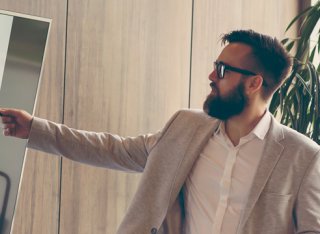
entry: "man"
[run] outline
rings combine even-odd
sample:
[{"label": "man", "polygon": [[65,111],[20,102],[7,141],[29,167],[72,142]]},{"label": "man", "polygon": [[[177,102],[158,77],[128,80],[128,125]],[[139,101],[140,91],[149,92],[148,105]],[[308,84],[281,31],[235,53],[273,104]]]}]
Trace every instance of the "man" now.
[{"label": "man", "polygon": [[76,130],[32,116],[22,110],[0,109],[4,126],[4,135],[25,138],[29,138],[28,147],[64,156],[77,161],[119,170],[144,172],[137,191],[118,232],[122,234],[167,233],[171,234],[184,233],[190,234],[223,233],[231,234],[235,233],[248,234],[320,233],[320,147],[308,138],[278,123],[267,110],[268,102],[290,71],[291,63],[289,56],[277,40],[250,30],[240,30],[224,35],[222,41],[226,45],[214,64],[214,70],[209,76],[211,91],[204,104],[204,111],[186,110],[178,111],[169,121],[161,132],[130,138],[123,138],[107,133],[95,133]]}]

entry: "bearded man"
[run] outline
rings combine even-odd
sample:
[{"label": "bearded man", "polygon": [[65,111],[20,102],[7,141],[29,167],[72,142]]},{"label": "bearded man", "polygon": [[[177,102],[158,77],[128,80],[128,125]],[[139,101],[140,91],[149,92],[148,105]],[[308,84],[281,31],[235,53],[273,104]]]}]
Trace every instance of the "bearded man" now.
[{"label": "bearded man", "polygon": [[28,147],[67,157],[73,160],[97,166],[126,171],[143,172],[139,186],[125,217],[118,230],[118,234],[153,234],[157,233],[176,234],[180,233],[191,234],[253,234],[320,233],[320,147],[308,138],[278,123],[268,111],[268,104],[274,92],[278,89],[290,72],[292,63],[290,57],[280,43],[274,38],[249,30],[237,30],[224,35],[222,39],[225,47],[214,63],[214,69],[209,76],[211,91],[204,103],[203,110],[180,110],[172,117],[160,132],[131,138],[124,138],[108,133],[96,133],[77,130],[29,115],[25,111],[0,108],[4,125],[4,135],[24,138],[28,138]]}]

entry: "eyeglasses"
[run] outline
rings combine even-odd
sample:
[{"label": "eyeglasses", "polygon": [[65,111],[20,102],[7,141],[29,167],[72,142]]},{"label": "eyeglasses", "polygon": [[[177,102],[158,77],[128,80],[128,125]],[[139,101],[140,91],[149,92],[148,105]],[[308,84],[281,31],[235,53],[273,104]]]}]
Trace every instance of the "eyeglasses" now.
[{"label": "eyeglasses", "polygon": [[225,74],[225,71],[228,70],[239,73],[244,75],[253,76],[257,75],[256,73],[243,69],[231,66],[223,63],[224,62],[219,61],[215,61],[214,63],[214,67],[217,72],[217,75],[219,79],[223,79]]}]

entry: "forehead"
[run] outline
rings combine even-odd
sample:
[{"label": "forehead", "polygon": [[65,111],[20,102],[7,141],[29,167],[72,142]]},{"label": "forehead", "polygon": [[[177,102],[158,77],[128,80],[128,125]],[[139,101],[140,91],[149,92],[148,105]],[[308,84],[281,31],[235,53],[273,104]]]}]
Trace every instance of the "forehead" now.
[{"label": "forehead", "polygon": [[252,48],[248,45],[241,43],[231,43],[224,47],[224,48],[218,57],[218,59],[216,60],[224,62],[227,64],[236,66],[237,65],[245,65],[247,62],[251,54],[252,50]]}]

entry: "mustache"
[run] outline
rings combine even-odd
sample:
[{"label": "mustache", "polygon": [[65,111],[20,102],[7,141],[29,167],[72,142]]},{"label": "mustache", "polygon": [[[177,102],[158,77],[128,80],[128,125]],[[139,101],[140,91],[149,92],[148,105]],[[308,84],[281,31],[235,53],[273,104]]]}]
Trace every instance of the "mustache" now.
[{"label": "mustache", "polygon": [[219,91],[218,87],[217,86],[214,82],[211,82],[210,85],[211,89],[218,93]]},{"label": "mustache", "polygon": [[217,87],[215,83],[211,82],[210,85],[211,88],[213,88],[217,89]]}]

